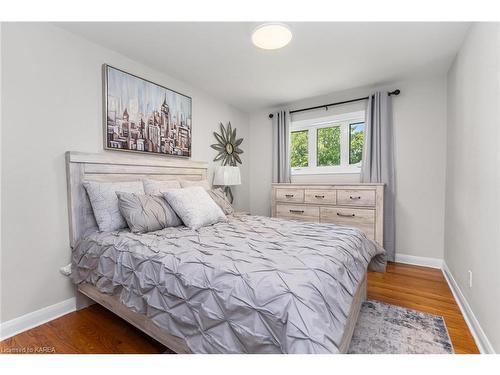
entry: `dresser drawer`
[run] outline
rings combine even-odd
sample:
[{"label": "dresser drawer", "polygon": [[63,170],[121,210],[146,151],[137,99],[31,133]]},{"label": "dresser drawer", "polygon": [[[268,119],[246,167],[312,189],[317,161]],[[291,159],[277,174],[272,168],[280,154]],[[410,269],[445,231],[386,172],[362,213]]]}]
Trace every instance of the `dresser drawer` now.
[{"label": "dresser drawer", "polygon": [[375,190],[356,190],[337,190],[337,204],[340,205],[367,206],[375,206]]},{"label": "dresser drawer", "polygon": [[319,222],[319,207],[296,205],[276,204],[276,217],[280,218],[301,220],[304,221]]},{"label": "dresser drawer", "polygon": [[375,210],[354,208],[320,207],[320,222],[325,223],[334,223],[340,225],[357,228],[363,231],[369,239],[374,240],[375,238]]},{"label": "dresser drawer", "polygon": [[282,189],[278,188],[277,190],[276,188],[276,201],[288,202],[301,203],[304,201],[304,189]]},{"label": "dresser drawer", "polygon": [[319,190],[305,189],[305,200],[304,198],[305,203],[328,204],[336,204],[336,190]]}]

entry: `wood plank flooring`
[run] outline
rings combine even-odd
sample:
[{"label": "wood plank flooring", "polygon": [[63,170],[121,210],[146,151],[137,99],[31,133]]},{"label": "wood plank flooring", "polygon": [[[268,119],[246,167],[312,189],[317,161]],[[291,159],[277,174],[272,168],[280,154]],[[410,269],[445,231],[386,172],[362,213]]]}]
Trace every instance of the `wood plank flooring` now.
[{"label": "wood plank flooring", "polygon": [[455,353],[466,354],[479,353],[478,349],[458,306],[446,281],[441,271],[436,269],[389,262],[386,273],[380,273],[370,272],[368,278],[368,298],[440,316],[444,318],[454,349]]},{"label": "wood plank flooring", "polygon": [[[96,304],[82,310],[69,314],[6,340],[0,342],[0,353],[98,353],[161,353],[167,351],[165,347],[102,307]],[[440,270],[394,263],[389,263],[386,273],[368,273],[368,298],[442,316],[444,317],[450,336],[456,353],[479,353],[475,343],[462,315]]]}]

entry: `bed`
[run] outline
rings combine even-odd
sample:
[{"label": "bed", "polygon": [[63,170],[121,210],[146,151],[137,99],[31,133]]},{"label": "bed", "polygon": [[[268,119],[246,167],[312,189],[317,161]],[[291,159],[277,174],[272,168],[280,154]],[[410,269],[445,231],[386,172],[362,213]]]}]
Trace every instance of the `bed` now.
[{"label": "bed", "polygon": [[306,223],[248,215],[232,215],[228,221],[194,231],[184,227],[169,228],[146,234],[134,234],[128,231],[98,232],[89,201],[81,182],[88,180],[111,181],[129,181],[143,178],[203,180],[207,175],[206,164],[183,159],[139,158],[107,154],[87,154],[68,152],[66,156],[68,181],[68,199],[72,253],[72,278],[81,293],[107,308],[178,353],[345,353],[348,349],[361,304],[366,295],[366,271],[368,267],[380,271],[384,269],[384,250],[358,230],[329,224]]}]

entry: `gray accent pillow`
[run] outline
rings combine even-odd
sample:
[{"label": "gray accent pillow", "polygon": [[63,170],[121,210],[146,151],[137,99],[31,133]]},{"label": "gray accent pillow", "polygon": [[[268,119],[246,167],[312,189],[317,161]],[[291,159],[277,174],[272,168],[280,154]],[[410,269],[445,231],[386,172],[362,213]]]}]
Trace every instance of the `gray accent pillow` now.
[{"label": "gray accent pillow", "polygon": [[175,189],[162,193],[166,200],[174,210],[186,226],[192,229],[198,229],[202,227],[214,224],[218,222],[227,221],[226,217],[221,209],[209,195],[205,189],[199,186],[180,189]]},{"label": "gray accent pillow", "polygon": [[181,185],[179,181],[176,180],[164,181],[148,179],[144,179],[143,182],[145,194],[154,195],[160,194],[170,189],[180,189]]},{"label": "gray accent pillow", "polygon": [[226,215],[230,215],[234,213],[234,209],[229,201],[226,196],[222,188],[215,188],[217,189],[212,189],[208,191],[208,193],[212,199],[213,199]]},{"label": "gray accent pillow", "polygon": [[127,223],[131,231],[135,233],[145,233],[159,230],[167,227],[178,226],[183,223],[161,195],[149,195],[121,192],[116,193],[118,198],[120,211]]},{"label": "gray accent pillow", "polygon": [[182,188],[192,187],[196,186],[200,186],[204,188],[207,191],[211,189],[211,186],[208,180],[199,180],[195,181],[187,180],[181,180],[180,183]]},{"label": "gray accent pillow", "polygon": [[91,181],[83,183],[88,195],[99,230],[105,232],[113,231],[127,227],[127,223],[121,214],[119,208],[118,199],[116,193],[118,191],[133,193],[144,194],[143,184],[142,181],[116,182],[100,182]]}]

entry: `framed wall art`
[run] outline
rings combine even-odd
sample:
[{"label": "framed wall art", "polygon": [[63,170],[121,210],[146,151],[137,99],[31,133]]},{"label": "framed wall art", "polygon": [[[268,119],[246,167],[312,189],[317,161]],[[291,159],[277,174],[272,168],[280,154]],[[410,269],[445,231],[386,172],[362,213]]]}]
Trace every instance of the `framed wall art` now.
[{"label": "framed wall art", "polygon": [[104,94],[104,149],[187,157],[191,157],[192,125],[192,98],[147,80],[108,65],[103,65]]}]

